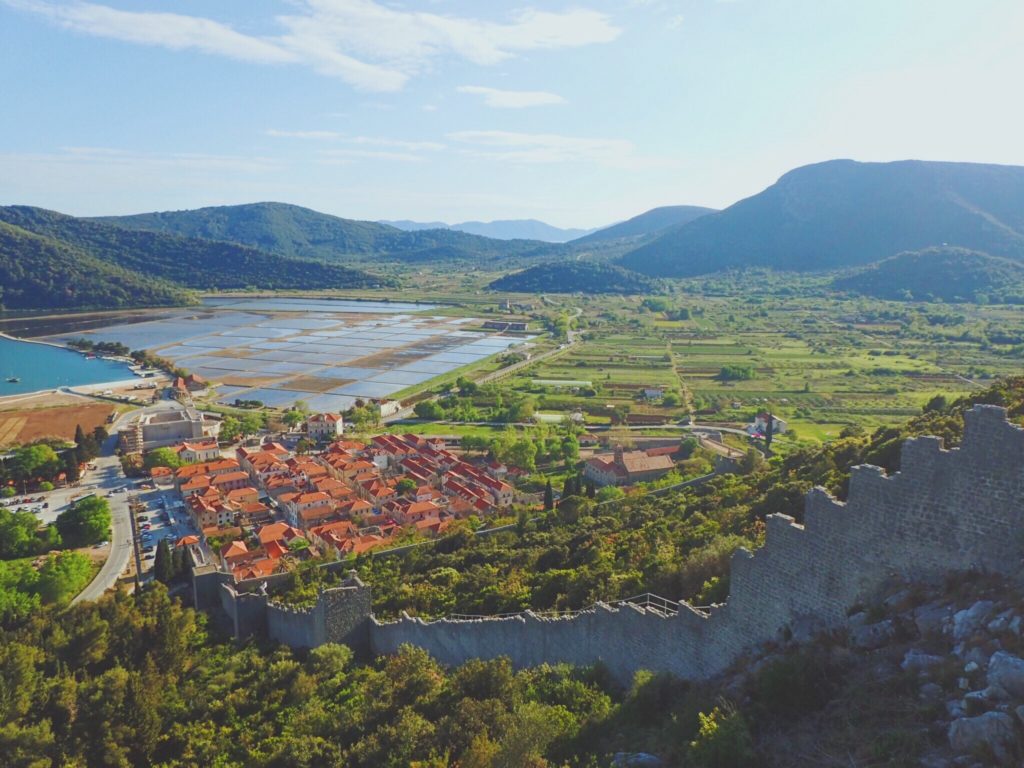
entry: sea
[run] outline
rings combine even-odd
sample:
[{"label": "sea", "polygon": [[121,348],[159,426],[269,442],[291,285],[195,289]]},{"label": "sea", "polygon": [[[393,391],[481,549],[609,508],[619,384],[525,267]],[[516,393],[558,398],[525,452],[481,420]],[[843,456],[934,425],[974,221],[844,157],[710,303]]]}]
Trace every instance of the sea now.
[{"label": "sea", "polygon": [[[63,387],[133,380],[134,375],[126,364],[97,358],[90,359],[77,352],[67,349],[4,337],[0,337],[0,397]],[[20,378],[19,382],[7,382],[10,377]]]}]

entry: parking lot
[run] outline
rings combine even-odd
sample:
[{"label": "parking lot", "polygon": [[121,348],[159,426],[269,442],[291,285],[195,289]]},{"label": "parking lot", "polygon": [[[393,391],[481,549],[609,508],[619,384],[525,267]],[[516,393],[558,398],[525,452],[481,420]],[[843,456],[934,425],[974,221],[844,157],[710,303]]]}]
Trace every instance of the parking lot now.
[{"label": "parking lot", "polygon": [[147,482],[138,484],[133,493],[144,510],[136,515],[136,529],[139,535],[139,544],[143,577],[150,572],[155,561],[156,548],[161,540],[166,539],[169,545],[173,548],[177,541],[185,535],[198,533],[186,512],[178,494],[170,489],[158,489]]}]

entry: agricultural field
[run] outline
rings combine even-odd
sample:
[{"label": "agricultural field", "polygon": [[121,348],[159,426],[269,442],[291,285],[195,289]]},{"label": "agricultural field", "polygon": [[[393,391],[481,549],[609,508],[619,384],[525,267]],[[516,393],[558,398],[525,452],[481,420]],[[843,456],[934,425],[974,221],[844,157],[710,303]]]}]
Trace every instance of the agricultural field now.
[{"label": "agricultural field", "polygon": [[[811,279],[783,289],[769,285],[758,293],[741,284],[709,286],[679,283],[671,295],[645,300],[638,298],[562,298],[577,311],[582,340],[563,354],[524,369],[501,383],[504,388],[532,394],[545,414],[583,410],[589,425],[608,423],[612,415],[661,416],[666,423],[693,417],[697,423],[739,427],[750,422],[757,411],[766,409],[786,420],[794,433],[785,440],[827,440],[854,425],[868,429],[905,420],[938,395],[954,397],[987,385],[993,378],[1020,372],[1024,353],[1024,309],[1016,306],[957,305],[881,301],[825,296]],[[679,394],[679,403],[644,399],[642,390],[654,387]]]},{"label": "agricultural field", "polygon": [[[81,425],[86,432],[90,432],[97,426],[105,425],[114,409],[111,405],[77,400],[76,404],[70,404],[53,407],[32,407],[25,405],[24,398],[6,408],[0,403],[0,447],[24,444],[45,438],[73,439],[77,425]],[[46,399],[40,398],[36,402],[43,403]]]}]

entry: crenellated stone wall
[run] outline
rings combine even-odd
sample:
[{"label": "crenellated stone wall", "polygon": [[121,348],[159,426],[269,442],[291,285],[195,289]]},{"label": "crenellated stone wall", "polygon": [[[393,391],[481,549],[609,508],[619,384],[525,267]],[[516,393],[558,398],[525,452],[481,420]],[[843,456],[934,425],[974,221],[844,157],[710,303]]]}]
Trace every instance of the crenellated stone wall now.
[{"label": "crenellated stone wall", "polygon": [[545,618],[532,614],[494,619],[425,621],[407,616],[396,622],[373,621],[369,631],[372,651],[393,654],[403,642],[423,647],[442,662],[456,664],[471,658],[510,657],[517,667],[564,661],[575,664],[605,663],[620,680],[627,681],[638,668],[666,671],[691,680],[719,673],[748,647],[776,638],[785,628],[806,617],[831,625],[843,620],[848,608],[892,573],[916,579],[931,579],[950,571],[975,568],[1004,573],[1019,573],[1024,549],[1024,431],[1007,421],[1004,408],[979,404],[965,415],[965,435],[960,449],[942,450],[940,439],[928,437],[908,440],[902,448],[901,472],[887,476],[878,467],[860,466],[852,470],[848,502],[840,503],[819,488],[808,493],[804,526],[781,514],[768,517],[766,545],[755,554],[740,549],[731,560],[731,593],[727,604],[702,612],[683,605],[677,616],[631,605],[597,607],[568,618]]}]

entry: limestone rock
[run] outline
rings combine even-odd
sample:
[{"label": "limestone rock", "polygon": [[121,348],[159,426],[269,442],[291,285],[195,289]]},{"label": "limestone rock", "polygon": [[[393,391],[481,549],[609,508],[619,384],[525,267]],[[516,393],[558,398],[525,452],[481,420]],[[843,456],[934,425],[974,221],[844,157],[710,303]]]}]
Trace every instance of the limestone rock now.
[{"label": "limestone rock", "polygon": [[953,617],[953,637],[956,642],[961,642],[967,639],[979,630],[991,614],[995,606],[992,601],[982,600],[975,603],[967,609],[957,612]]},{"label": "limestone rock", "polygon": [[930,603],[919,607],[915,610],[913,616],[915,625],[919,633],[923,636],[940,633],[944,625],[951,617],[952,611],[949,606],[934,603]]},{"label": "limestone rock", "polygon": [[613,768],[661,768],[663,764],[662,760],[655,755],[648,753],[629,753],[621,752],[614,755],[612,763]]},{"label": "limestone rock", "polygon": [[951,748],[956,752],[962,754],[972,754],[986,747],[998,761],[998,765],[1007,766],[1011,765],[1017,750],[1017,741],[1013,719],[1007,714],[1000,712],[987,712],[979,716],[957,719],[949,726],[948,737]]},{"label": "limestone rock", "polygon": [[998,651],[992,655],[988,665],[988,680],[990,684],[1001,688],[1010,694],[1019,697],[1024,697],[1024,660],[1004,651]]},{"label": "limestone rock", "polygon": [[943,661],[942,657],[925,653],[914,649],[907,651],[900,665],[904,671],[915,671],[920,672],[931,668],[939,664]]},{"label": "limestone rock", "polygon": [[894,622],[890,620],[885,620],[878,623],[854,627],[850,632],[850,642],[852,646],[865,650],[874,650],[887,644],[896,635],[896,628]]}]

